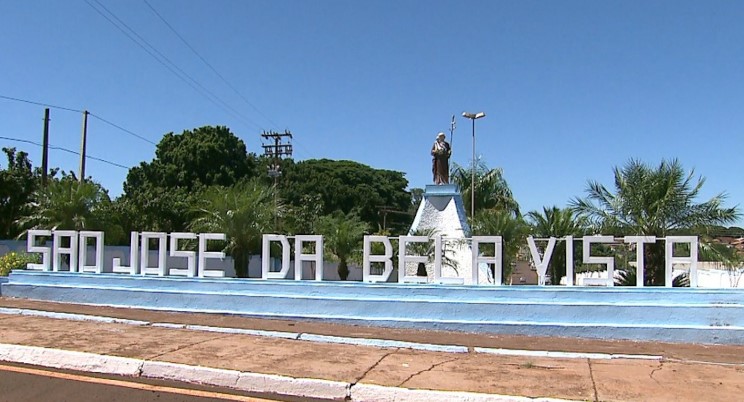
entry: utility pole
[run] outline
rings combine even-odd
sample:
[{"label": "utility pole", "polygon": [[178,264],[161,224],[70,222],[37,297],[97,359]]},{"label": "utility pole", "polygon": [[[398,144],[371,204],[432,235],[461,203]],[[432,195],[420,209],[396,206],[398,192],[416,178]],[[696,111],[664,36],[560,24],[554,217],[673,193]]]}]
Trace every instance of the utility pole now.
[{"label": "utility pole", "polygon": [[278,177],[282,175],[280,161],[284,157],[291,157],[293,149],[291,143],[285,144],[282,142],[285,137],[287,137],[291,140],[293,136],[287,129],[284,133],[279,133],[272,131],[262,132],[261,137],[267,140],[272,139],[274,144],[261,144],[265,151],[264,155],[272,159],[272,163],[268,168],[268,176],[274,178],[275,230],[278,226],[277,200],[278,186]]},{"label": "utility pole", "polygon": [[50,108],[45,108],[44,121],[43,135],[42,148],[42,186],[46,186],[47,182],[48,162],[48,148],[49,146],[48,141],[50,114]]},{"label": "utility pole", "polygon": [[85,180],[85,165],[86,153],[87,131],[87,125],[89,112],[85,109],[83,112],[83,119],[82,132],[81,143],[80,160],[79,177],[79,181],[82,182]]}]

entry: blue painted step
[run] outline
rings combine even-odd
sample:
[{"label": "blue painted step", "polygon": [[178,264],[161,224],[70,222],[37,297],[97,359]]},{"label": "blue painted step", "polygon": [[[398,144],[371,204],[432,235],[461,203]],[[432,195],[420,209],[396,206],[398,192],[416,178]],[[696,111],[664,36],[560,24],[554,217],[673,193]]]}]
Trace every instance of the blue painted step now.
[{"label": "blue painted step", "polygon": [[12,273],[8,283],[2,285],[2,296],[91,304],[134,307],[181,311],[197,311],[275,317],[291,317],[373,325],[548,336],[564,336],[609,339],[650,339],[679,342],[744,344],[744,292],[736,289],[597,288],[483,287],[349,283],[337,282],[281,281],[148,277],[112,274],[86,274],[19,271]]}]

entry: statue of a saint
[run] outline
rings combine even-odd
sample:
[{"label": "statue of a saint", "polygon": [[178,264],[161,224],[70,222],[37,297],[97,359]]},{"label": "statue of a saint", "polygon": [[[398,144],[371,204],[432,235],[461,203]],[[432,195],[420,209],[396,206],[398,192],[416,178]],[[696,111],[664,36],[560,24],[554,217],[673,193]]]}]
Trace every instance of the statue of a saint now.
[{"label": "statue of a saint", "polygon": [[445,134],[441,131],[437,136],[435,142],[432,147],[431,154],[433,156],[432,163],[433,180],[436,185],[449,184],[449,159],[451,155],[451,148],[449,143],[445,141]]}]

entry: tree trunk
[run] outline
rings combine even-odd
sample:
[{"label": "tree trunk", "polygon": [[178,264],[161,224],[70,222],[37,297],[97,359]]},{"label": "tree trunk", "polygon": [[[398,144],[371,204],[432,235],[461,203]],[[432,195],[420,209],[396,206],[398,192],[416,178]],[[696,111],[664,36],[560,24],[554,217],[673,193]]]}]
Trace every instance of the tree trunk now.
[{"label": "tree trunk", "polygon": [[646,249],[644,253],[645,261],[644,286],[665,286],[665,250],[663,242],[658,241],[655,243],[646,245]]},{"label": "tree trunk", "polygon": [[248,263],[251,256],[246,253],[242,252],[235,252],[233,256],[234,260],[234,267],[237,278],[248,278]]},{"label": "tree trunk", "polygon": [[341,280],[344,281],[346,280],[349,274],[349,271],[346,260],[342,260],[339,262],[338,269],[338,273]]}]

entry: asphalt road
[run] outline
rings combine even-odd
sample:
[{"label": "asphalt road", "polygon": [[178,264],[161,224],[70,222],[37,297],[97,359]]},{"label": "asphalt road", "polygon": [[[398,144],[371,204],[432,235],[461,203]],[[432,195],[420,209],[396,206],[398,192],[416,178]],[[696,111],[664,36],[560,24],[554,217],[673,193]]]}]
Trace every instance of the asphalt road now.
[{"label": "asphalt road", "polygon": [[104,376],[19,365],[0,364],[0,402],[127,402],[131,401],[144,402],[220,402],[231,401],[254,402],[285,401],[290,402],[306,400],[290,397],[262,396],[252,396],[224,389],[194,386],[187,384],[155,380],[151,381],[124,377]]}]

